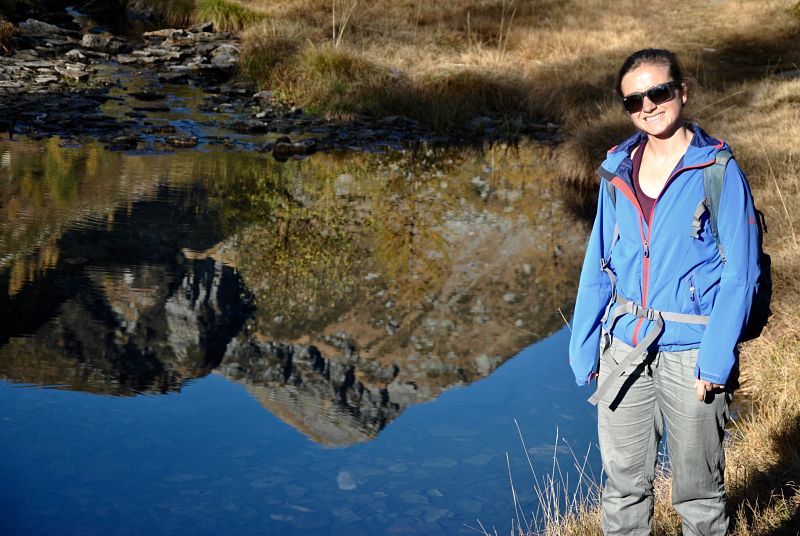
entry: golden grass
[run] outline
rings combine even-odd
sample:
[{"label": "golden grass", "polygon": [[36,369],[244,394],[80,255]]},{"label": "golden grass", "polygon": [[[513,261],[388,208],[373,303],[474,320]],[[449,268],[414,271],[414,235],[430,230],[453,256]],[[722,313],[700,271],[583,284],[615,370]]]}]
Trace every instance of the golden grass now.
[{"label": "golden grass", "polygon": [[246,8],[240,4],[225,0],[196,0],[196,4],[194,16],[195,21],[200,22],[212,22],[216,31],[240,31],[256,23],[261,20],[263,16]]},{"label": "golden grass", "polygon": [[16,26],[2,17],[0,17],[0,55],[10,55],[13,51],[13,45],[17,30]]}]

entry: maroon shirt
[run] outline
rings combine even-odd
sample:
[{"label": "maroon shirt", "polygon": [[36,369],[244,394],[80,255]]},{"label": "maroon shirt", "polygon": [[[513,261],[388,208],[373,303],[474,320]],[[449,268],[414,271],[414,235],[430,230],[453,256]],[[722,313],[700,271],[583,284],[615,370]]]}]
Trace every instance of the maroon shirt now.
[{"label": "maroon shirt", "polygon": [[640,183],[639,174],[645,146],[647,142],[645,138],[641,143],[632,158],[632,180],[636,197],[640,204],[644,217],[649,220],[653,205],[655,204],[656,199],[648,196],[643,192]]}]

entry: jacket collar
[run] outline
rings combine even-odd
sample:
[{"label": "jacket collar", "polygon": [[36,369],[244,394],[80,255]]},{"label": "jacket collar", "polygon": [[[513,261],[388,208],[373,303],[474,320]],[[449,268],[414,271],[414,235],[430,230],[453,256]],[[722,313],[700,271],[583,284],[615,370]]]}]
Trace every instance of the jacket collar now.
[{"label": "jacket collar", "polygon": [[[631,155],[635,147],[639,145],[646,136],[643,131],[639,131],[608,151],[606,158],[597,171],[600,176],[609,180],[617,176],[630,183]],[[710,136],[696,124],[686,125],[693,131],[694,135],[683,157],[682,167],[701,167],[714,163],[718,151],[724,148],[729,150],[728,145],[723,141],[718,140]]]}]

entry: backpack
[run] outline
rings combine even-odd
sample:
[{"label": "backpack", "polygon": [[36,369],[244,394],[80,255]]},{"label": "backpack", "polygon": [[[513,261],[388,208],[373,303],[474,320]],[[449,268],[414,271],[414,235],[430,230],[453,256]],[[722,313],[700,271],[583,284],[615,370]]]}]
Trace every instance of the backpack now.
[{"label": "backpack", "polygon": [[[763,251],[763,235],[767,230],[766,221],[762,211],[755,209],[756,221],[758,228],[758,249],[760,274],[755,286],[754,296],[745,326],[740,334],[739,343],[752,340],[760,336],[772,313],[770,306],[772,292],[771,257]],[[705,197],[698,206],[695,212],[690,235],[694,238],[698,237],[702,226],[701,219],[706,212],[708,216],[707,221],[718,248],[723,264],[726,262],[724,248],[719,239],[718,226],[718,212],[720,200],[725,178],[725,170],[727,163],[732,157],[732,153],[726,150],[721,150],[717,154],[715,163],[704,168],[704,187]],[[610,182],[606,181],[605,186],[612,203],[616,206],[616,189]]]}]

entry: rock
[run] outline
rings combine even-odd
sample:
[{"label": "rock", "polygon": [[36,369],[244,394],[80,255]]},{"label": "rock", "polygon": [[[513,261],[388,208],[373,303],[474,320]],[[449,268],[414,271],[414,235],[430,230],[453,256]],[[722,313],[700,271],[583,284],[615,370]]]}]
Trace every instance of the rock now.
[{"label": "rock", "polygon": [[40,85],[48,84],[58,82],[58,78],[56,76],[50,75],[43,75],[35,78],[35,82]]},{"label": "rock", "polygon": [[84,34],[81,41],[81,46],[91,50],[103,51],[109,48],[109,45],[112,39],[112,35],[107,33],[101,34]]},{"label": "rock", "polygon": [[273,92],[268,90],[264,90],[256,93],[252,95],[252,98],[256,100],[272,100],[274,97]]},{"label": "rock", "polygon": [[170,83],[175,84],[188,81],[189,75],[189,71],[175,71],[177,72],[159,73],[158,77],[159,81],[166,83]]},{"label": "rock", "polygon": [[238,56],[226,55],[218,55],[211,58],[211,66],[219,68],[230,68],[235,67],[238,62]]},{"label": "rock", "polygon": [[[79,81],[86,81],[89,77],[89,73],[84,70],[82,64],[67,64],[66,66],[57,65],[53,68],[56,72],[66,78],[70,78]],[[76,67],[76,65],[80,65],[80,68]]]},{"label": "rock", "polygon": [[198,143],[198,138],[194,136],[184,137],[173,136],[165,138],[165,143],[171,146],[179,148],[188,148],[195,147]]},{"label": "rock", "polygon": [[213,32],[213,22],[201,22],[203,23],[198,23],[188,28],[187,31],[191,33]]},{"label": "rock", "polygon": [[150,102],[151,101],[165,100],[166,94],[157,93],[147,90],[139,92],[131,93],[132,96],[138,100]]},{"label": "rock", "polygon": [[233,123],[230,127],[234,130],[241,133],[264,133],[269,132],[269,123],[256,120],[247,120]]},{"label": "rock", "polygon": [[210,32],[199,32],[192,35],[197,42],[214,42],[220,39],[229,38],[230,34],[224,33],[222,34]]},{"label": "rock", "polygon": [[143,38],[150,40],[155,38],[157,40],[162,40],[168,38],[178,38],[188,35],[183,30],[175,29],[162,29],[154,31],[146,32],[142,34]]},{"label": "rock", "polygon": [[239,48],[237,46],[229,44],[223,44],[214,49],[211,53],[211,57],[222,55],[229,56],[238,56],[240,52]]},{"label": "rock", "polygon": [[78,49],[72,49],[65,54],[65,57],[73,61],[78,61],[82,62],[87,60],[87,56]]},{"label": "rock", "polygon": [[21,34],[27,36],[31,36],[45,37],[53,35],[63,35],[67,33],[67,31],[57,26],[53,25],[34,19],[28,19],[18,24],[18,27]]},{"label": "rock", "polygon": [[338,473],[337,478],[337,485],[340,490],[347,491],[351,491],[357,489],[357,485],[354,479],[351,474],[347,471],[343,470]]},{"label": "rock", "polygon": [[316,140],[308,139],[293,143],[280,142],[276,143],[273,149],[273,155],[277,160],[286,159],[295,155],[309,155],[316,152],[317,144]]},{"label": "rock", "polygon": [[117,136],[111,139],[111,143],[105,147],[109,150],[128,150],[135,149],[138,144],[138,136],[134,135],[120,135],[122,136]]},{"label": "rock", "polygon": [[118,54],[116,57],[118,63],[123,64],[131,64],[139,62],[139,58],[135,56],[127,54]]}]

